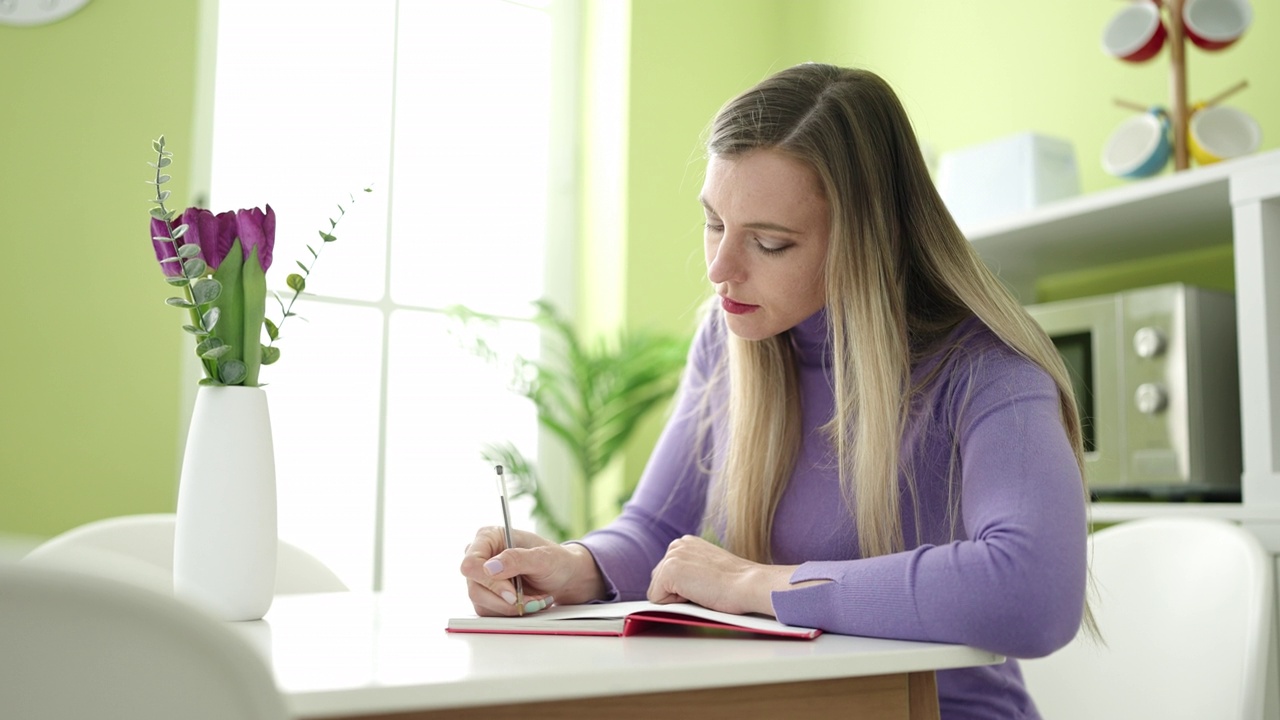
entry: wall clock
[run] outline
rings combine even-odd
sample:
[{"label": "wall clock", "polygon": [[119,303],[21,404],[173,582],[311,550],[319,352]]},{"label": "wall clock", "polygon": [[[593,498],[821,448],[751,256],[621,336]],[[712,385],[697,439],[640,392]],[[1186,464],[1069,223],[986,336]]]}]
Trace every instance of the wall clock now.
[{"label": "wall clock", "polygon": [[90,0],[0,0],[0,25],[31,26],[49,24],[65,18],[80,10]]}]

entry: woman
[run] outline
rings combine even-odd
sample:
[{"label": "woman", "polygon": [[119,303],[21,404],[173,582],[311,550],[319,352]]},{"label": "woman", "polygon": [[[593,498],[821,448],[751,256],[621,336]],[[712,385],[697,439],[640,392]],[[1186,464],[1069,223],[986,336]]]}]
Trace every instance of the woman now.
[{"label": "woman", "polygon": [[[733,613],[755,612],[838,633],[967,644],[1014,657],[1041,657],[1070,642],[1086,614],[1086,508],[1079,420],[1066,370],[1052,344],[976,256],[935,192],[904,110],[889,87],[873,73],[806,63],[778,73],[726,104],[712,124],[703,200],[708,276],[718,296],[695,340],[676,407],[631,502],[616,521],[576,542],[558,546],[526,532],[506,551],[495,528],[481,530],[461,563],[477,613],[516,614],[512,577],[521,575],[530,611],[547,605],[646,598],[659,603],[689,601]],[[998,666],[937,673],[942,714],[948,717],[1037,717],[1014,660]]]}]

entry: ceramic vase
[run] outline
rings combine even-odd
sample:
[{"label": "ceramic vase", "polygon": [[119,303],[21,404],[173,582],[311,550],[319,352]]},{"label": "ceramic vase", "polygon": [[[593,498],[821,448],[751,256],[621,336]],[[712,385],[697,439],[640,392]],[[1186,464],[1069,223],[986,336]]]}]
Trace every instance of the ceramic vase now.
[{"label": "ceramic vase", "polygon": [[178,494],[173,566],[174,594],[203,606],[225,621],[261,620],[273,600],[278,543],[274,454],[267,398],[261,387],[203,386],[198,389],[185,448]]}]

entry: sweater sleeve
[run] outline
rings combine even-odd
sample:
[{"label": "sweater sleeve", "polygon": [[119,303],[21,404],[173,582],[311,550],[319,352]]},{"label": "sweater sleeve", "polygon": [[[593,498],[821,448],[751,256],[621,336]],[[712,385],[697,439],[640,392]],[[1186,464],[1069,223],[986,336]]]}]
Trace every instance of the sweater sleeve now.
[{"label": "sweater sleeve", "polygon": [[[668,421],[657,442],[634,493],[618,518],[605,527],[588,534],[578,541],[591,552],[604,578],[608,593],[604,601],[640,600],[646,597],[652,571],[672,541],[686,534],[700,534],[705,509],[708,479],[697,457],[711,452],[707,430],[699,419],[705,415],[700,405],[719,353],[723,351],[723,332],[712,315],[702,324],[691,346],[688,362]],[[707,439],[707,444],[699,448],[700,439]]]},{"label": "sweater sleeve", "polygon": [[772,593],[773,606],[779,621],[849,634],[965,644],[1014,657],[1040,657],[1070,642],[1080,627],[1086,587],[1086,506],[1080,473],[1060,418],[1056,385],[1040,368],[1021,358],[1008,354],[975,369],[967,378],[967,399],[951,418],[959,445],[962,483],[960,517],[964,538],[944,545],[922,545],[905,552],[865,559],[803,563],[792,575],[791,583],[822,579],[832,581]]}]

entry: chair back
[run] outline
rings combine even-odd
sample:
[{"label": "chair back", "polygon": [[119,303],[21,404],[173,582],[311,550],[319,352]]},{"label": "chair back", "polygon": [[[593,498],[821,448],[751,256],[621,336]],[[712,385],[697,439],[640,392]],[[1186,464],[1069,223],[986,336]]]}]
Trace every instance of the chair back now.
[{"label": "chair back", "polygon": [[229,627],[180,600],[124,582],[27,563],[1,563],[0,568],[0,709],[5,717],[39,720],[90,718],[113,720],[226,720],[285,720],[289,714],[264,659]]},{"label": "chair back", "polygon": [[1268,654],[1272,647],[1274,578],[1273,561],[1254,535],[1234,524],[1221,520],[1197,518],[1160,518],[1127,522],[1099,530],[1090,537],[1091,570],[1096,590],[1091,606],[1101,631],[1102,644],[1081,634],[1070,645],[1045,658],[1019,661],[1030,692],[1045,720],[1084,718],[1095,720],[1147,717],[1165,720],[1211,718],[1261,720],[1268,683]]},{"label": "chair back", "polygon": [[[73,528],[42,543],[27,555],[26,561],[41,564],[95,570],[100,574],[124,576],[131,580],[154,586],[166,585],[172,591],[175,513],[130,515],[103,519]],[[281,539],[278,548],[275,594],[347,591],[347,587],[335,573],[312,554]]]}]

